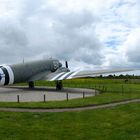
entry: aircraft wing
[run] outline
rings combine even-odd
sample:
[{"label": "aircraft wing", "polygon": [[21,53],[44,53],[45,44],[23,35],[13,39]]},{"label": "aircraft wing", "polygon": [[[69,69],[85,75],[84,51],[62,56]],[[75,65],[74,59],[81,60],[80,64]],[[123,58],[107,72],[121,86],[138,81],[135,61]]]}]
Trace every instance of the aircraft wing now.
[{"label": "aircraft wing", "polygon": [[136,71],[133,69],[124,69],[122,70],[106,70],[90,71],[80,71],[64,72],[56,72],[58,71],[51,73],[51,72],[49,73],[47,72],[39,74],[38,75],[33,77],[30,79],[31,81],[38,80],[56,81],[67,79],[80,78],[92,77],[96,77],[102,75],[104,76],[116,74],[123,74],[132,71]]}]

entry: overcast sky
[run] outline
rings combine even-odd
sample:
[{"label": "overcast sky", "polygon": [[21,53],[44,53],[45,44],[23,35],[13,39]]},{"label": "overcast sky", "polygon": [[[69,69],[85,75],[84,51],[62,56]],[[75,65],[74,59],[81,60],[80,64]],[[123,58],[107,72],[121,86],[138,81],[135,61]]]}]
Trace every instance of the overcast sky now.
[{"label": "overcast sky", "polygon": [[35,59],[43,59],[52,57],[62,60],[60,61],[68,60],[72,69],[86,69],[90,68],[99,69],[101,68],[140,67],[140,0],[0,0],[0,63],[14,63],[21,62],[23,58],[27,61]]}]

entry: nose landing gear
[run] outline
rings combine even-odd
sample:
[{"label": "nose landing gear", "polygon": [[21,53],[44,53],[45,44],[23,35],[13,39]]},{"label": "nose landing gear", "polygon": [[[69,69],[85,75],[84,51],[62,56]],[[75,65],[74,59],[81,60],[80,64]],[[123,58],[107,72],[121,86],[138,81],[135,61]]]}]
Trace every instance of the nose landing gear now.
[{"label": "nose landing gear", "polygon": [[31,81],[29,83],[28,81],[29,88],[32,89],[34,88],[34,83],[35,82]]},{"label": "nose landing gear", "polygon": [[56,90],[62,90],[63,89],[63,85],[62,81],[56,81]]},{"label": "nose landing gear", "polygon": [[[56,81],[56,90],[62,90],[63,89],[63,85],[62,81]],[[29,83],[28,81],[29,88],[32,89],[34,88],[34,83],[35,82],[31,81]]]}]

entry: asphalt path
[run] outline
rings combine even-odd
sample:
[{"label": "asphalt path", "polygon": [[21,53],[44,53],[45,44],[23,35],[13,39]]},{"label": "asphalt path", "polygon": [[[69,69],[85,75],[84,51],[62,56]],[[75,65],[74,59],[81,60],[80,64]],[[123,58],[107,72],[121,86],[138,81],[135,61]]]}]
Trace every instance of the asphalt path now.
[{"label": "asphalt path", "polygon": [[83,107],[70,108],[56,109],[33,109],[25,108],[27,109],[23,108],[4,108],[0,107],[0,111],[11,112],[38,112],[40,113],[43,112],[41,113],[46,112],[55,112],[53,113],[62,112],[74,112],[88,110],[100,109],[109,108],[115,107],[121,105],[123,105],[131,103],[140,103],[140,99],[131,99],[129,100],[128,100],[117,102],[105,104],[99,105],[94,105]]},{"label": "asphalt path", "polygon": [[61,90],[56,90],[56,88],[50,87],[35,87],[34,89],[30,89],[27,87],[20,86],[22,87],[16,86],[10,86],[12,87],[6,86],[8,87],[0,87],[0,102],[17,102],[17,96],[19,96],[20,103],[21,102],[39,102],[44,100],[44,96],[45,94],[46,101],[55,101],[66,100],[67,96],[66,94],[68,93],[68,97],[69,99],[78,98],[82,98],[83,96],[83,92],[85,93],[85,97],[94,96],[97,94],[97,90],[95,93],[95,90],[91,89],[75,88],[65,88]]}]

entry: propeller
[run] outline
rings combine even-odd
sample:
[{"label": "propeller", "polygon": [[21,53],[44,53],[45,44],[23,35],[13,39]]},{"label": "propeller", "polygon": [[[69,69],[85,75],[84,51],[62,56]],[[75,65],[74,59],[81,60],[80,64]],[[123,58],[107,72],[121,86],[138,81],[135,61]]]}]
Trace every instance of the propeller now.
[{"label": "propeller", "polygon": [[2,77],[1,73],[0,76],[0,82],[2,78]]},{"label": "propeller", "polygon": [[68,68],[68,62],[66,60],[65,63],[66,68]]}]

